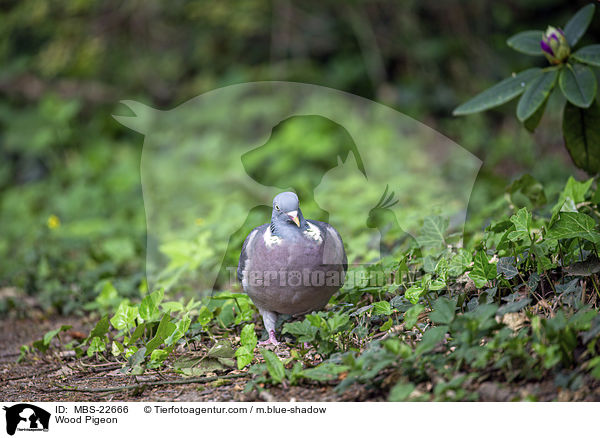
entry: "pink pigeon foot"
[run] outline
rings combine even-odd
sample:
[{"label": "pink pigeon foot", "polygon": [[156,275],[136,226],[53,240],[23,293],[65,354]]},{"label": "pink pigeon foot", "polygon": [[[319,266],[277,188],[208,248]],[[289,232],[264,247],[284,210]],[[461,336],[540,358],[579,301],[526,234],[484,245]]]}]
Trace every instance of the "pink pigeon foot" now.
[{"label": "pink pigeon foot", "polygon": [[267,340],[258,342],[258,345],[265,345],[270,344],[275,345],[279,345],[279,343],[276,338],[274,330],[270,330],[269,333],[269,337]]}]

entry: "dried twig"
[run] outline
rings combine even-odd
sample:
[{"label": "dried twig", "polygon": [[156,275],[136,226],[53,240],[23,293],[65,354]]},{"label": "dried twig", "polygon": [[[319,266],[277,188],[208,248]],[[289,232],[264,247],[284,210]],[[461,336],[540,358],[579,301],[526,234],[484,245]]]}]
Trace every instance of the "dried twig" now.
[{"label": "dried twig", "polygon": [[179,385],[197,383],[206,383],[222,379],[232,379],[244,377],[248,375],[247,371],[242,373],[219,376],[215,376],[194,378],[174,380],[167,381],[163,380],[158,381],[146,382],[138,384],[112,387],[96,388],[71,388],[55,384],[53,385],[58,388],[56,391],[85,392],[94,393],[127,391],[131,390],[136,391],[140,391],[148,387],[154,386]]}]

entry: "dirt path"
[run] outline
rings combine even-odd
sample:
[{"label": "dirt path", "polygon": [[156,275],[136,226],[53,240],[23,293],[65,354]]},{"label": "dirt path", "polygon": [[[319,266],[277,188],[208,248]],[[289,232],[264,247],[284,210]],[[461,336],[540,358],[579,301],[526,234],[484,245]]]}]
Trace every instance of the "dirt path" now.
[{"label": "dirt path", "polygon": [[[122,375],[119,364],[110,365],[96,362],[88,358],[80,359],[54,351],[43,356],[31,355],[21,363],[16,363],[21,345],[41,339],[46,332],[64,325],[73,325],[72,329],[62,336],[63,342],[85,337],[94,323],[83,318],[56,317],[51,319],[24,320],[11,318],[0,321],[1,338],[0,345],[0,401],[20,402],[53,401],[179,401],[184,402],[273,401],[385,401],[388,395],[377,389],[356,385],[341,395],[336,392],[333,385],[313,383],[289,387],[270,387],[259,393],[256,389],[245,394],[244,389],[250,378],[246,376],[225,379],[219,378],[213,382],[177,385],[147,386],[137,391],[130,390],[106,393],[78,392],[61,390],[59,386],[75,388],[95,388],[120,387],[150,382],[182,379],[181,375],[174,372],[147,371],[143,376]],[[579,391],[560,390],[550,381],[530,383],[524,382],[513,382],[510,386],[505,382],[486,381],[472,384],[466,389],[477,394],[480,401],[536,400],[541,401],[600,401],[600,382],[589,378]],[[431,392],[431,382],[426,382],[417,386],[420,393]],[[232,370],[228,375],[240,373]]]},{"label": "dirt path", "polygon": [[208,401],[340,401],[385,400],[384,395],[370,392],[363,388],[357,388],[342,395],[336,393],[330,385],[311,385],[302,387],[270,388],[260,394],[255,390],[244,394],[244,389],[249,378],[220,379],[213,382],[147,387],[142,391],[125,391],[109,393],[86,393],[60,390],[57,386],[84,388],[102,388],[165,380],[181,380],[181,376],[175,373],[159,373],[151,370],[142,376],[130,376],[121,374],[118,366],[108,366],[96,363],[88,359],[78,360],[73,357],[63,356],[56,352],[41,357],[29,358],[20,363],[16,363],[21,345],[40,339],[46,332],[64,325],[74,326],[62,339],[67,342],[74,338],[84,336],[93,325],[84,319],[72,318],[54,318],[50,320],[33,321],[18,319],[8,319],[0,322],[0,329],[3,334],[0,344],[0,401],[141,401],[178,401],[185,402]]}]

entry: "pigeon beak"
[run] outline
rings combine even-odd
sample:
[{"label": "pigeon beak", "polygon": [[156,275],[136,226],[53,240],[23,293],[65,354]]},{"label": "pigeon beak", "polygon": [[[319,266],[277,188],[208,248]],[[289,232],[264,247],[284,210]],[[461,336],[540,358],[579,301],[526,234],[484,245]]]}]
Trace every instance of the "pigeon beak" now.
[{"label": "pigeon beak", "polygon": [[300,227],[300,223],[298,217],[298,211],[296,210],[294,211],[287,212],[287,214],[293,221],[298,227]]}]

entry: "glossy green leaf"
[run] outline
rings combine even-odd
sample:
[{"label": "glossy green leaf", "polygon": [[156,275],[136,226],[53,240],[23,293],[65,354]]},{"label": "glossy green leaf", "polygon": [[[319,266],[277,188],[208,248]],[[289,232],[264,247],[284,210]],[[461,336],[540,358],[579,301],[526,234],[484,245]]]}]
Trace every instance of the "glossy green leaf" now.
[{"label": "glossy green leaf", "polygon": [[387,301],[380,301],[373,303],[373,314],[376,315],[389,315],[393,312],[390,303]]},{"label": "glossy green leaf", "polygon": [[531,243],[530,232],[532,216],[530,212],[525,208],[521,208],[517,213],[511,216],[510,220],[515,226],[515,231],[511,231],[508,235],[508,239],[514,242],[521,241],[527,244]]},{"label": "glossy green leaf", "polygon": [[518,33],[509,38],[506,42],[508,46],[517,51],[526,54],[535,56],[538,55],[542,56],[543,54],[540,43],[542,39],[543,31],[535,30],[531,30]]},{"label": "glossy green leaf", "polygon": [[135,325],[135,321],[138,315],[138,307],[134,306],[129,306],[126,302],[122,302],[119,306],[114,316],[110,320],[111,324],[118,330],[128,329],[133,327]]},{"label": "glossy green leaf", "polygon": [[284,334],[288,333],[293,335],[297,337],[297,342],[312,342],[315,338],[318,331],[318,327],[314,326],[308,319],[304,319],[306,320],[289,323],[285,323],[281,333]]},{"label": "glossy green leaf", "polygon": [[164,296],[164,289],[160,289],[143,298],[141,303],[139,307],[139,314],[141,318],[147,321],[153,320],[158,318],[160,314],[159,305],[162,300]]},{"label": "glossy green leaf", "polygon": [[574,65],[567,64],[561,71],[559,81],[560,88],[567,100],[574,105],[584,108],[588,108],[596,97],[597,83],[596,77],[590,67],[579,63],[572,64]]},{"label": "glossy green leaf", "polygon": [[441,247],[445,242],[444,235],[449,223],[448,218],[440,216],[430,216],[425,218],[422,228],[419,232],[418,241],[420,245],[425,248],[430,247]]},{"label": "glossy green leaf", "polygon": [[480,93],[471,99],[459,106],[453,111],[453,115],[464,115],[483,111],[495,107],[499,106],[507,102],[520,95],[531,81],[541,74],[542,69],[538,68],[530,68],[503,80],[490,88]]},{"label": "glossy green leaf", "polygon": [[535,78],[527,87],[519,101],[517,108],[517,118],[522,122],[531,117],[544,103],[555,85],[558,74],[558,70],[554,69],[546,72]]},{"label": "glossy green leaf", "polygon": [[533,133],[539,124],[542,118],[545,111],[548,100],[548,98],[546,98],[541,106],[528,118],[523,122],[523,126],[530,132]]},{"label": "glossy green leaf", "polygon": [[595,10],[595,4],[588,4],[580,9],[566,24],[563,30],[568,42],[571,47],[575,46],[588,27],[593,17]]},{"label": "glossy green leaf", "polygon": [[571,55],[571,58],[583,63],[585,63],[593,66],[600,67],[600,44],[596,44],[583,47]]},{"label": "glossy green leaf", "polygon": [[108,317],[108,315],[104,315],[97,323],[90,333],[88,337],[88,339],[90,339],[94,337],[101,337],[105,336],[109,329],[110,325]]},{"label": "glossy green leaf", "polygon": [[563,117],[563,133],[565,144],[574,163],[580,168],[592,175],[600,172],[600,128],[600,105],[597,101],[587,109],[580,108],[568,102],[565,107]]},{"label": "glossy green leaf", "polygon": [[260,351],[265,361],[269,373],[274,382],[278,383],[282,382],[285,376],[285,370],[283,364],[276,354],[271,351],[261,347]]},{"label": "glossy green leaf", "polygon": [[473,268],[469,274],[469,276],[474,282],[477,288],[481,288],[485,286],[488,281],[497,278],[497,269],[495,263],[490,263],[486,254],[484,250],[479,250],[474,259],[474,263]]},{"label": "glossy green leaf", "polygon": [[560,212],[559,218],[549,230],[547,234],[548,238],[560,239],[575,238],[581,238],[592,242],[596,244],[600,244],[600,234],[596,229],[596,223],[593,218],[583,213],[571,212]]}]

